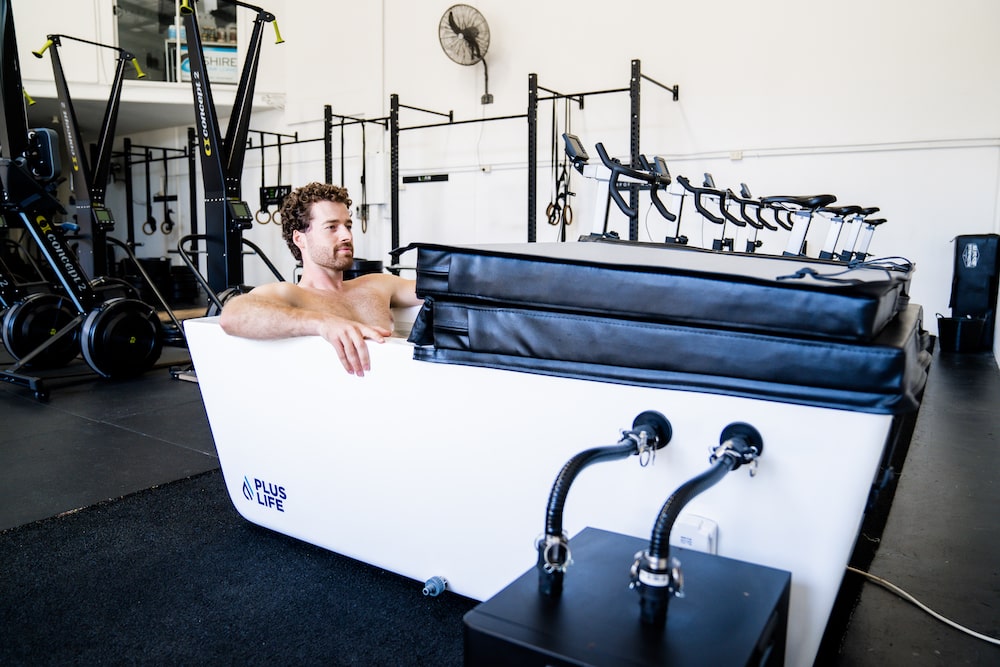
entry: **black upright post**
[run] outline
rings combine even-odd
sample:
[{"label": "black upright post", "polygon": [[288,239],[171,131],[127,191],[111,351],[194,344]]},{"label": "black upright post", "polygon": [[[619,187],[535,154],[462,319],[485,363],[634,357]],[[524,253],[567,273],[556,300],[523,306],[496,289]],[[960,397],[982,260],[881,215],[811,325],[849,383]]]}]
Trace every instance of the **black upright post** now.
[{"label": "black upright post", "polygon": [[528,187],[527,238],[528,242],[535,242],[537,234],[536,223],[537,193],[537,121],[538,87],[537,73],[529,73],[528,107],[527,114],[528,138]]},{"label": "black upright post", "polygon": [[0,40],[2,40],[2,61],[3,65],[0,69],[0,94],[3,104],[0,119],[0,149],[7,158],[14,159],[26,154],[28,150],[28,131],[25,107],[23,101],[23,92],[15,34],[12,9],[9,0],[0,0]]},{"label": "black upright post", "polygon": [[391,165],[390,169],[391,189],[390,201],[391,213],[391,249],[399,248],[400,244],[399,193],[399,98],[397,94],[390,94],[390,114],[389,118],[390,130],[390,155]]},{"label": "black upright post", "polygon": [[218,293],[230,287],[242,283],[242,262],[240,230],[229,222],[226,201],[226,182],[223,158],[223,146],[208,74],[196,12],[192,11],[184,15],[192,89],[195,103],[196,129],[201,160],[204,191],[205,230],[207,237],[207,280],[212,290]]},{"label": "black upright post", "polygon": [[[630,97],[630,166],[635,169],[641,168],[639,159],[640,151],[640,89],[641,67],[640,60],[631,60]],[[638,224],[639,194],[640,186],[636,184],[629,184],[629,198],[630,208],[633,213],[629,215],[629,240],[638,241]]]},{"label": "black upright post", "polygon": [[[207,237],[207,283],[217,293],[243,284],[242,232],[252,226],[252,216],[241,194],[242,173],[255,83],[265,22],[275,22],[275,16],[256,6],[235,0],[229,0],[232,4],[257,11],[225,137],[221,137],[196,11],[192,0],[182,0],[180,10],[184,17],[192,87],[194,97],[197,139],[201,158],[205,200],[205,233]],[[274,25],[278,43],[282,41]]]},{"label": "black upright post", "polygon": [[[189,209],[190,231],[191,235],[198,235],[199,229],[197,199],[196,156],[199,152],[198,137],[194,127],[189,127],[187,131],[187,146],[186,151],[189,179]],[[198,241],[194,240],[192,245],[193,255],[193,264],[197,270],[200,266],[200,260],[198,250]]]},{"label": "black upright post", "polygon": [[332,109],[331,105],[324,105],[324,182],[328,184],[332,184],[333,174],[332,131]]},{"label": "black upright post", "polygon": [[135,251],[136,247],[134,210],[132,204],[134,197],[132,178],[133,175],[132,170],[133,161],[132,152],[132,142],[130,137],[123,138],[124,172],[123,177],[125,181],[126,199],[128,205],[126,208],[126,243],[130,250]]}]

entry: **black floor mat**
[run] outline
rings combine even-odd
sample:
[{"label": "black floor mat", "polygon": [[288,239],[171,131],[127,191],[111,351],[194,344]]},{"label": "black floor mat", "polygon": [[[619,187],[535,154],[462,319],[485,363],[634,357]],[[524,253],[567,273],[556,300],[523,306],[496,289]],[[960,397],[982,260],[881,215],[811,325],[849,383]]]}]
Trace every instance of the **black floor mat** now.
[{"label": "black floor mat", "polygon": [[226,494],[221,473],[215,471],[0,533],[0,622],[6,638],[0,644],[0,664],[233,664],[279,658],[283,664],[363,665],[460,665],[462,660],[462,615],[477,603],[449,592],[435,598],[425,597],[419,583],[250,524],[234,511]]}]

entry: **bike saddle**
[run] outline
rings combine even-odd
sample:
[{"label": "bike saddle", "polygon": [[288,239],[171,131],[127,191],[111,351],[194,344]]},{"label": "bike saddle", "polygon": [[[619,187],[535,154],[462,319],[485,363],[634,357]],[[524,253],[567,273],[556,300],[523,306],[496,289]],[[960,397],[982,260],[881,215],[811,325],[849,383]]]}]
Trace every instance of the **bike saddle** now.
[{"label": "bike saddle", "polygon": [[836,196],[828,194],[804,196],[792,196],[786,195],[770,196],[761,198],[761,202],[766,205],[773,206],[792,207],[795,209],[805,211],[814,211],[821,208],[826,207],[836,201]]}]

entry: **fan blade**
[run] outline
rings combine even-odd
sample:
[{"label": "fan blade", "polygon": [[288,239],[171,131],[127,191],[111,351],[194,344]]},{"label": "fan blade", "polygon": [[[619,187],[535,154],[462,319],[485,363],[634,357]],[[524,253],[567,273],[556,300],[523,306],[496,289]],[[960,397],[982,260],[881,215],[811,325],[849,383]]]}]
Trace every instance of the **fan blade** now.
[{"label": "fan blade", "polygon": [[448,17],[449,25],[453,31],[458,35],[463,35],[461,30],[454,19],[453,12],[449,11]]},{"label": "fan blade", "polygon": [[481,60],[482,58],[479,45],[477,41],[473,39],[466,38],[471,54],[476,61]]}]

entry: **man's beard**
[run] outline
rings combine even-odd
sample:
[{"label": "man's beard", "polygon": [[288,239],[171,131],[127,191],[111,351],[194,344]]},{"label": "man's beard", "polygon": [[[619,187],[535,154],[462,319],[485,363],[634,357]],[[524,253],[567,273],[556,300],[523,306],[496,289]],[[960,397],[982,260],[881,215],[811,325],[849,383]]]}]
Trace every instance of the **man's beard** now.
[{"label": "man's beard", "polygon": [[[353,268],[353,245],[342,246],[337,246],[326,265],[335,270],[343,272]],[[347,247],[350,251],[350,254],[345,254],[340,251]]]}]

